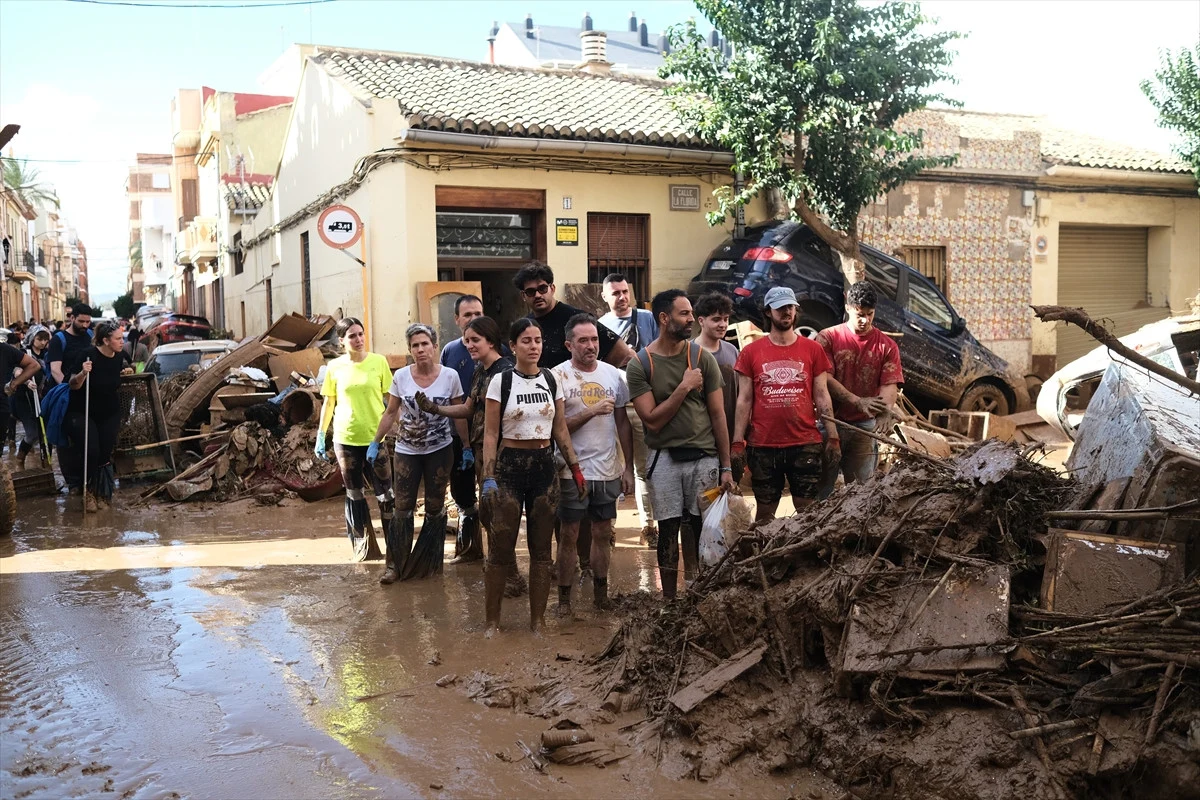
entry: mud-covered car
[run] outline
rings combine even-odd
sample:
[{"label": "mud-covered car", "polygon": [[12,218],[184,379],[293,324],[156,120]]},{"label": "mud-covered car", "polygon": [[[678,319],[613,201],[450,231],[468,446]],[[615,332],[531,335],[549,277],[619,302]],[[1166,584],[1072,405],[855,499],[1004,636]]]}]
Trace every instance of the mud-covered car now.
[{"label": "mud-covered car", "polygon": [[[905,375],[905,392],[923,405],[934,408],[950,407],[970,411],[987,411],[1002,415],[1030,408],[1029,393],[1023,377],[1014,373],[1006,362],[983,345],[968,331],[966,321],[957,313],[932,281],[902,262],[866,245],[861,247],[868,277],[878,292],[875,326],[897,340]],[[728,240],[711,253],[704,267],[688,286],[691,297],[717,290],[730,297],[734,305],[733,322],[751,320],[759,324],[763,294],[773,286],[786,286],[794,290],[799,301],[798,330],[808,336],[843,321],[845,280],[837,254],[807,226],[789,221],[777,221],[747,228],[743,238]]]},{"label": "mud-covered car", "polygon": [[[1118,359],[1104,345],[1064,366],[1045,381],[1038,396],[1036,409],[1041,419],[1073,440],[1094,394],[1110,363]],[[1200,311],[1151,323],[1121,338],[1121,342],[1135,351],[1170,369],[1195,380],[1200,356]]]}]

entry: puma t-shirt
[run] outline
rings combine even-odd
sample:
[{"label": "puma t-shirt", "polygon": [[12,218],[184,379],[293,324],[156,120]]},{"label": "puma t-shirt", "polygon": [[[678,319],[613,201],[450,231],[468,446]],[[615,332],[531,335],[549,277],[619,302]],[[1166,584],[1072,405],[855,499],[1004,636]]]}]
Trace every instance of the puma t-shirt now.
[{"label": "puma t-shirt", "polygon": [[[533,377],[527,377],[514,369],[511,378],[512,383],[506,406],[502,410],[500,438],[519,440],[547,440],[552,438],[552,429],[555,413],[555,401],[563,400],[561,384],[556,384],[552,393],[549,383],[541,373]],[[486,398],[500,402],[503,380],[503,373],[494,377],[489,383]]]}]

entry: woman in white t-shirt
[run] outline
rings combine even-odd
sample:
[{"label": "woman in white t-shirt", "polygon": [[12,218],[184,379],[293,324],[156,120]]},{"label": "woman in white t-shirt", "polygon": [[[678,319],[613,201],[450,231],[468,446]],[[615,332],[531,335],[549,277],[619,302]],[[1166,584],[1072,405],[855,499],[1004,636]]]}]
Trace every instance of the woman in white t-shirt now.
[{"label": "woman in white t-shirt", "polygon": [[496,375],[488,385],[486,400],[481,518],[490,531],[485,580],[486,637],[498,630],[505,582],[515,560],[515,549],[522,513],[525,518],[530,560],[530,629],[540,633],[553,576],[552,543],[558,500],[557,470],[550,441],[560,448],[582,497],[586,497],[586,483],[576,457],[565,420],[562,391],[549,370],[538,369],[542,348],[542,330],[534,320],[522,317],[511,326],[510,343],[516,362],[514,369]]},{"label": "woman in white t-shirt", "polygon": [[[417,406],[416,395],[421,392],[433,403],[440,406],[461,403],[463,395],[457,371],[439,365],[436,333],[426,324],[413,324],[406,331],[409,352],[415,363],[396,371],[388,391],[389,401],[371,446],[377,453],[379,443],[398,422],[393,471],[396,506],[392,525],[385,535],[390,562],[380,582],[388,585],[398,579],[421,578],[441,572],[446,521],[445,496],[453,461],[451,422],[448,418],[424,412]],[[424,522],[415,547],[412,543],[417,492],[424,482]]]}]

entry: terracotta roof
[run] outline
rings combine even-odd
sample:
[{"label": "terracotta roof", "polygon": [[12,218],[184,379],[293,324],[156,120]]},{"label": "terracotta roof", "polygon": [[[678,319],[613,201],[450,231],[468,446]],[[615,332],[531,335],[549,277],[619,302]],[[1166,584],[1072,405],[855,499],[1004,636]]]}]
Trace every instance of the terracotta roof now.
[{"label": "terracotta roof", "polygon": [[309,58],[364,97],[398,100],[409,127],[428,130],[541,138],[550,138],[700,148],[711,148],[710,144],[690,134],[663,92],[664,82],[639,78],[594,75],[575,71],[521,68],[425,56],[372,51],[334,49],[320,51]]},{"label": "terracotta roof", "polygon": [[256,181],[243,183],[222,178],[222,184],[228,206],[232,210],[239,208],[254,210],[261,208],[270,197],[272,186],[271,182]]},{"label": "terracotta roof", "polygon": [[1049,163],[1088,167],[1174,173],[1190,173],[1191,169],[1186,162],[1166,154],[1105,139],[1099,136],[1063,129],[1053,125],[1045,117],[939,109],[932,109],[947,119],[956,121],[960,127],[960,136],[969,137],[1011,139],[1017,131],[1032,132],[1040,134],[1040,150],[1043,160]]}]

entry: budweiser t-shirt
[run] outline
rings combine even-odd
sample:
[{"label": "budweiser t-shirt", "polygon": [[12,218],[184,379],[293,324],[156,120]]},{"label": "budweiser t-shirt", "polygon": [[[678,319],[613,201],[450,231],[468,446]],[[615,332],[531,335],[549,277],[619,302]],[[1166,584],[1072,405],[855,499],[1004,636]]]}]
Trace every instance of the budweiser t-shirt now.
[{"label": "budweiser t-shirt", "polygon": [[746,346],[741,352],[734,368],[736,372],[752,379],[754,390],[748,444],[758,447],[782,447],[818,443],[823,439],[817,428],[813,389],[816,376],[833,370],[830,361],[821,345],[801,336],[792,345],[784,347],[774,344],[765,336]]},{"label": "budweiser t-shirt", "polygon": [[[875,327],[866,336],[860,336],[844,323],[819,332],[816,339],[833,362],[833,377],[850,392],[860,397],[872,397],[878,395],[881,386],[894,383],[903,384],[903,376],[899,348],[893,340]],[[849,422],[860,422],[871,418],[854,407],[843,403],[835,403],[836,418]]]}]

